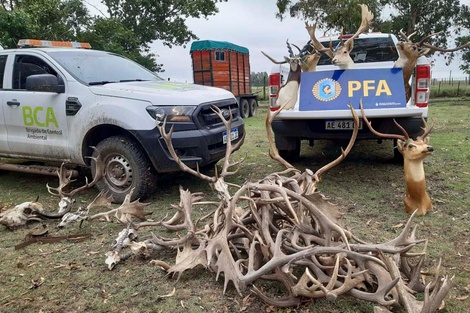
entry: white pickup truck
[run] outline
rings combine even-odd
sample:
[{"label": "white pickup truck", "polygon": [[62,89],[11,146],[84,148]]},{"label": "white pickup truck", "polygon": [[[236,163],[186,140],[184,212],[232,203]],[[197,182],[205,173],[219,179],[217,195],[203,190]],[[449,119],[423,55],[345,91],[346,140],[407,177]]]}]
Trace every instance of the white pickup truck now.
[{"label": "white pickup truck", "polygon": [[[168,152],[167,148],[156,126],[167,118],[167,130],[173,126],[173,146],[183,162],[192,167],[212,164],[224,157],[227,140],[239,141],[244,133],[244,123],[239,114],[237,101],[231,92],[222,89],[190,84],[168,82],[160,79],[156,74],[121,56],[108,52],[86,49],[89,45],[81,43],[55,42],[36,40],[21,40],[18,49],[0,50],[0,157],[41,161],[45,163],[64,162],[87,167],[94,150],[104,159],[106,171],[104,179],[97,183],[98,188],[109,191],[116,201],[121,201],[134,188],[133,198],[143,198],[155,191],[157,173],[170,172],[180,170]],[[227,134],[224,124],[212,110],[210,106],[218,106],[225,117],[233,116],[231,135]]]},{"label": "white pickup truck", "polygon": [[[345,140],[350,138],[353,123],[348,104],[351,103],[360,117],[359,103],[362,99],[366,114],[375,129],[383,133],[402,134],[393,121],[394,119],[414,138],[422,132],[422,116],[427,120],[430,88],[430,64],[424,56],[419,59],[410,83],[412,90],[411,98],[406,102],[401,69],[393,68],[394,62],[399,58],[396,47],[398,40],[393,34],[371,33],[361,35],[354,40],[354,48],[350,55],[355,63],[355,69],[341,70],[331,64],[331,59],[323,53],[315,72],[302,73],[298,100],[293,108],[279,113],[272,124],[276,145],[281,156],[289,160],[296,160],[300,155],[301,144],[304,139],[312,145],[315,139]],[[279,109],[276,99],[279,88],[286,82],[289,69],[283,66],[277,65],[272,68],[269,79],[270,91],[270,109],[273,113]],[[363,127],[361,119],[358,139],[378,139],[367,127]],[[339,44],[339,37],[324,37],[319,40],[325,46],[329,46],[331,40],[333,48]],[[394,148],[394,156],[397,160],[401,159],[401,154]],[[301,53],[306,53],[311,46],[307,44]]]}]

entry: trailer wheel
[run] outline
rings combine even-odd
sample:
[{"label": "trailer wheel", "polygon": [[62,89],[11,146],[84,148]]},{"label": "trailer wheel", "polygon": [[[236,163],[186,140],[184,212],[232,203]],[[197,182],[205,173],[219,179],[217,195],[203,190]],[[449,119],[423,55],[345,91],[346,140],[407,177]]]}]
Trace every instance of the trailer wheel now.
[{"label": "trailer wheel", "polygon": [[246,118],[249,117],[250,110],[249,103],[247,99],[240,99],[240,108],[239,106],[240,115],[242,118]]},{"label": "trailer wheel", "polygon": [[258,107],[258,103],[256,99],[250,99],[249,102],[249,108],[250,110],[249,115],[250,117],[255,116],[256,116]]}]

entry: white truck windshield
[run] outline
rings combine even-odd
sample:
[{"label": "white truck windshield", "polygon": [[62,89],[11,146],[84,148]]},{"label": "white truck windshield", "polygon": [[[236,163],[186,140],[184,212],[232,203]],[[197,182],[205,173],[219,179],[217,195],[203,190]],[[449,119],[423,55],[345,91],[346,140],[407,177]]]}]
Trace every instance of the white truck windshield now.
[{"label": "white truck windshield", "polygon": [[91,50],[76,51],[65,50],[63,51],[48,51],[47,53],[59,63],[72,75],[77,79],[88,85],[95,85],[120,82],[158,80],[162,80],[157,75],[134,62],[121,56],[107,52]]}]

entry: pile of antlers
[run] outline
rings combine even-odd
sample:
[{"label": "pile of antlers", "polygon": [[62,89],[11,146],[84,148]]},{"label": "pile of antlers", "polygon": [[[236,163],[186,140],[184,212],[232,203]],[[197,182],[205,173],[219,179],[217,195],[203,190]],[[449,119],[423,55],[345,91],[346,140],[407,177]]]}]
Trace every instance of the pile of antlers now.
[{"label": "pile of antlers", "polygon": [[[174,264],[168,264],[158,259],[150,262],[160,266],[169,273],[179,277],[185,271],[201,265],[224,278],[224,293],[230,282],[241,295],[249,288],[268,304],[280,307],[300,305],[305,299],[327,298],[332,300],[345,294],[376,303],[383,312],[401,305],[409,312],[436,312],[452,286],[452,278],[440,275],[438,264],[432,282],[425,282],[422,273],[428,240],[416,239],[411,216],[399,237],[382,244],[366,244],[340,225],[338,207],[327,200],[316,188],[323,173],[346,157],[356,138],[358,129],[358,118],[355,111],[350,108],[356,123],[350,143],[338,159],[314,173],[308,169],[303,173],[289,165],[284,172],[273,173],[256,182],[248,182],[238,187],[225,182],[225,178],[237,172],[230,167],[240,166],[240,162],[230,162],[231,153],[240,147],[241,143],[227,143],[227,153],[221,172],[213,177],[206,176],[182,163],[174,152],[171,141],[172,130],[166,131],[166,124],[158,127],[170,152],[182,169],[208,181],[218,193],[220,202],[202,202],[202,195],[180,188],[180,203],[173,207],[178,211],[169,220],[136,222],[130,217],[127,226],[114,241],[112,250],[107,253],[106,265],[111,269],[130,257],[156,257],[155,253],[162,249],[178,249]],[[154,233],[151,238],[138,242],[137,231],[142,228],[157,226],[179,233],[173,238],[165,238]],[[196,221],[193,215],[194,207],[214,205],[216,209]],[[276,281],[283,287],[284,297],[271,296],[267,281]],[[226,120],[215,106],[214,110],[225,126],[230,131],[231,119]],[[425,292],[425,301],[418,301],[414,296],[414,292]],[[424,246],[420,252],[413,251],[418,244]],[[266,125],[270,126],[269,114]]]},{"label": "pile of antlers", "polygon": [[[453,278],[440,275],[440,264],[437,265],[432,280],[427,283],[422,275],[428,240],[416,238],[416,227],[412,227],[413,214],[399,236],[385,243],[375,244],[367,243],[359,239],[339,223],[339,208],[330,202],[318,190],[317,186],[325,172],[342,161],[353,147],[358,131],[359,119],[354,109],[350,106],[355,125],[349,144],[337,159],[315,172],[308,170],[301,172],[281,158],[277,152],[272,137],[268,135],[271,146],[271,156],[286,166],[286,170],[268,175],[259,181],[246,183],[241,186],[230,185],[225,179],[236,173],[242,161],[232,162],[231,157],[233,152],[240,148],[244,138],[233,145],[229,140],[221,171],[212,176],[208,176],[188,167],[179,159],[172,146],[172,129],[166,130],[166,123],[158,127],[171,155],[183,170],[209,182],[218,195],[219,201],[212,202],[202,201],[202,195],[180,188],[180,203],[173,206],[177,212],[169,220],[153,221],[145,220],[149,213],[143,210],[149,204],[131,200],[132,191],[118,208],[111,208],[111,199],[101,194],[86,208],[73,213],[67,208],[60,225],[64,226],[74,221],[116,220],[125,226],[114,241],[111,250],[107,252],[105,262],[110,270],[130,257],[155,257],[158,250],[167,249],[178,252],[173,265],[157,259],[150,262],[161,267],[170,274],[180,276],[187,270],[201,266],[224,278],[224,293],[230,282],[241,295],[249,288],[265,302],[278,307],[299,306],[304,300],[323,298],[333,300],[345,294],[377,304],[376,311],[385,312],[402,305],[408,312],[432,313],[439,309],[452,286]],[[143,241],[138,241],[138,230],[145,227],[160,227],[179,233],[172,238],[163,237],[157,234]],[[54,190],[56,195],[72,198],[77,192],[94,184],[99,177],[72,192],[66,193],[62,190],[70,183],[70,178],[59,171],[60,186]],[[194,207],[202,205],[216,208],[200,219],[193,218]],[[212,107],[229,133],[233,117],[225,119],[218,107]],[[283,297],[274,296],[269,281],[277,282],[283,289]],[[110,211],[89,215],[90,208],[96,206],[110,207]],[[267,113],[266,125],[269,135],[273,116]],[[419,301],[413,295],[417,292],[424,292],[424,301]],[[99,156],[94,162],[99,170],[102,166]],[[414,251],[418,245],[424,246],[418,251]],[[80,218],[66,218],[67,214]]]}]

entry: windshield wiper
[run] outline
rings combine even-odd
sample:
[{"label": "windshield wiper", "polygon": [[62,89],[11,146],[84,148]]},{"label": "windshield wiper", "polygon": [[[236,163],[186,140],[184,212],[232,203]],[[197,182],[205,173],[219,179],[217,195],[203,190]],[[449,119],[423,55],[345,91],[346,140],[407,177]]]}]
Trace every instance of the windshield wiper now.
[{"label": "windshield wiper", "polygon": [[118,81],[121,82],[126,82],[141,81],[149,81],[145,79],[125,79],[123,80]]},{"label": "windshield wiper", "polygon": [[90,82],[87,84],[91,86],[94,85],[104,85],[110,83],[118,83],[115,81],[97,81],[95,82]]}]

